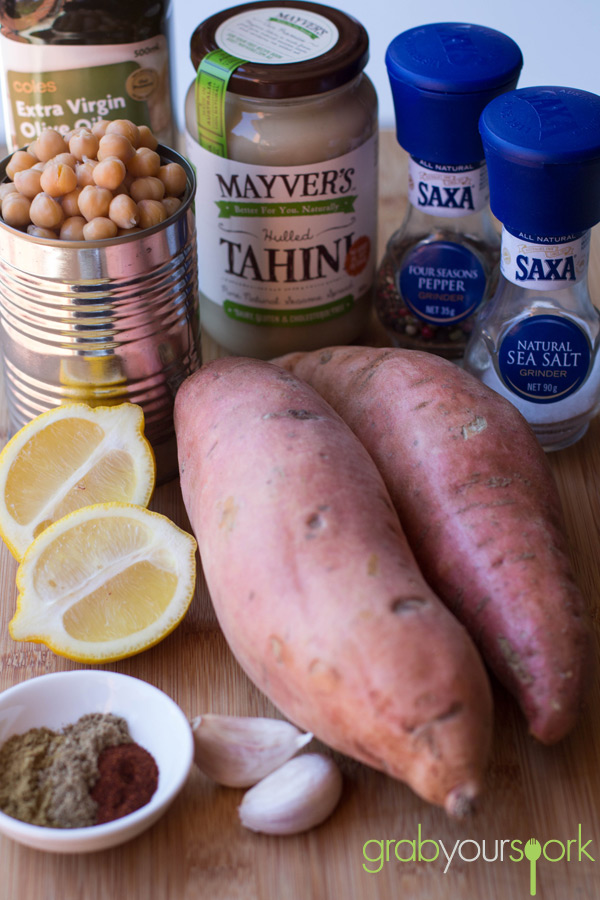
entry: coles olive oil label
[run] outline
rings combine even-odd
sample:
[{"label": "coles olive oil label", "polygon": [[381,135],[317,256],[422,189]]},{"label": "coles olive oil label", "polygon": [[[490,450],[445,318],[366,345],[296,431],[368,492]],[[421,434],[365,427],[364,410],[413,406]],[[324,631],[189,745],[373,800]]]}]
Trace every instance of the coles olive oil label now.
[{"label": "coles olive oil label", "polygon": [[64,132],[79,127],[90,127],[100,119],[128,118],[139,124],[148,124],[159,138],[171,128],[171,114],[167,41],[163,34],[139,43],[83,46],[30,44],[18,42],[0,35],[0,43],[7,142],[11,151],[30,142],[48,127]]},{"label": "coles olive oil label", "polygon": [[197,170],[198,182],[196,201],[199,265],[199,288],[207,298],[222,306],[230,318],[256,325],[289,327],[330,320],[347,313],[372,284],[376,251],[370,236],[375,233],[377,186],[377,141],[375,136],[348,154],[319,163],[287,168],[240,163],[208,151],[188,137],[187,154]]}]

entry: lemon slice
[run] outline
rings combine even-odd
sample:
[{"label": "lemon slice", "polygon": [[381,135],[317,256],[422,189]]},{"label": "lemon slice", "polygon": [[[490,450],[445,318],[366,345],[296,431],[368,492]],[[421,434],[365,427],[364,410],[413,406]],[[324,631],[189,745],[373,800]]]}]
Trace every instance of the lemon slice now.
[{"label": "lemon slice", "polygon": [[68,403],[41,414],[28,423],[9,441],[0,454],[0,534],[15,557],[20,559],[31,542],[51,523],[80,507],[102,502],[119,501],[146,506],[151,497],[155,478],[155,464],[152,449],[143,433],[144,419],[141,407],[130,403],[94,408],[82,403]]},{"label": "lemon slice", "polygon": [[102,503],[76,510],[45,529],[27,550],[17,571],[17,610],[8,627],[13,639],[41,642],[57,654],[84,663],[109,662],[136,654],[158,643],[179,624],[191,603],[195,582],[195,539],[164,516],[135,505],[119,503]]}]

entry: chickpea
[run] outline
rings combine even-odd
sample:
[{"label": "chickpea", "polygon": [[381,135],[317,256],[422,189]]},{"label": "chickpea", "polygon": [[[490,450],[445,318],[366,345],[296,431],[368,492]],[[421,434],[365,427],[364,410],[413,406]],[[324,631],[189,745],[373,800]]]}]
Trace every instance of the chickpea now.
[{"label": "chickpea", "polygon": [[31,220],[30,214],[31,200],[18,192],[9,193],[2,199],[2,216],[7,225],[18,228],[22,228],[30,224]]},{"label": "chickpea", "polygon": [[96,185],[113,190],[117,188],[122,183],[126,173],[125,163],[120,159],[116,157],[107,157],[98,163],[91,174]]},{"label": "chickpea", "polygon": [[132,198],[137,202],[143,199],[147,199],[162,200],[164,196],[165,192],[164,184],[159,178],[151,176],[148,176],[136,179],[131,183],[130,191]]},{"label": "chickpea", "polygon": [[123,119],[109,121],[106,130],[106,134],[117,134],[124,135],[130,142],[134,148],[138,148],[140,141],[140,134],[138,126],[129,120]]},{"label": "chickpea", "polygon": [[101,240],[116,237],[118,229],[116,224],[110,218],[104,217],[97,217],[83,225],[83,232],[84,240],[90,241]]},{"label": "chickpea", "polygon": [[50,161],[46,166],[40,177],[40,183],[43,191],[53,197],[59,197],[74,190],[77,185],[77,177],[75,171],[70,166]]},{"label": "chickpea", "polygon": [[160,166],[158,176],[165,186],[166,195],[180,197],[185,191],[187,183],[187,177],[184,169],[180,164],[173,162]]},{"label": "chickpea", "polygon": [[104,136],[100,138],[97,158],[99,162],[109,157],[116,157],[120,159],[125,163],[135,155],[136,151],[128,139],[125,135],[110,133],[107,132]]},{"label": "chickpea", "polygon": [[31,202],[30,211],[30,217],[33,224],[43,228],[53,229],[59,227],[64,219],[64,215],[61,204],[46,192],[41,192],[35,196]]},{"label": "chickpea", "polygon": [[69,150],[78,160],[82,161],[86,158],[91,158],[95,157],[98,151],[99,143],[99,137],[90,130],[86,128],[81,128],[74,132],[69,142]]},{"label": "chickpea", "polygon": [[37,161],[36,157],[27,151],[25,150],[17,150],[11,157],[6,167],[6,174],[12,181],[16,172],[31,168]]},{"label": "chickpea", "polygon": [[78,185],[82,187],[94,184],[93,175],[93,170],[97,164],[97,160],[86,160],[85,162],[76,164],[76,172]]},{"label": "chickpea", "polygon": [[19,171],[15,173],[14,180],[15,188],[22,194],[31,199],[42,190],[41,183],[41,178],[42,174],[38,169],[32,168]]},{"label": "chickpea", "polygon": [[13,154],[6,168],[7,175],[11,180],[0,185],[0,209],[5,222],[38,237],[76,241],[93,241],[134,234],[157,225],[173,215],[180,208],[187,185],[186,170],[177,163],[161,163],[158,140],[147,126],[139,126],[127,119],[101,120],[90,127],[81,127],[60,133],[54,129],[47,129],[28,147]]},{"label": "chickpea", "polygon": [[64,213],[67,217],[80,216],[79,204],[78,201],[83,187],[77,186],[75,189],[63,196],[61,202]]},{"label": "chickpea", "polygon": [[61,134],[53,129],[45,129],[31,146],[31,148],[40,161],[47,162],[59,153],[68,152],[68,146]]},{"label": "chickpea", "polygon": [[147,147],[155,151],[158,145],[158,141],[148,126],[143,125],[138,127],[139,135],[139,147]]},{"label": "chickpea", "polygon": [[181,205],[182,201],[176,197],[166,197],[162,199],[162,203],[168,217],[174,214]]},{"label": "chickpea", "polygon": [[83,229],[86,223],[85,217],[78,215],[65,218],[60,230],[60,238],[64,240],[77,241],[84,241],[84,234]]},{"label": "chickpea", "polygon": [[111,220],[121,229],[130,229],[137,225],[139,220],[139,212],[135,200],[126,194],[121,194],[114,197],[111,201],[108,214]]},{"label": "chickpea", "polygon": [[8,182],[0,184],[0,208],[1,210],[1,205],[4,198],[7,194],[17,192],[17,186],[12,182]]},{"label": "chickpea", "polygon": [[34,237],[52,239],[56,240],[58,236],[57,232],[51,229],[45,228],[40,227],[35,225],[29,225],[26,230],[28,234],[34,236]]},{"label": "chickpea", "polygon": [[152,227],[164,221],[166,217],[166,211],[160,201],[151,199],[143,199],[138,203],[139,219],[139,224],[142,229]]},{"label": "chickpea", "polygon": [[107,127],[110,123],[109,120],[100,120],[93,124],[91,129],[93,134],[97,136],[99,139],[105,135]]},{"label": "chickpea", "polygon": [[69,166],[74,169],[77,163],[77,160],[73,154],[69,152],[58,154],[45,164],[47,166],[53,163],[60,163]]},{"label": "chickpea", "polygon": [[158,176],[160,165],[160,157],[157,152],[146,147],[140,147],[130,159],[126,162],[128,172],[136,177],[153,176]]},{"label": "chickpea", "polygon": [[80,212],[88,222],[97,217],[107,217],[111,201],[113,197],[111,190],[94,185],[87,185],[81,191],[78,202]]}]

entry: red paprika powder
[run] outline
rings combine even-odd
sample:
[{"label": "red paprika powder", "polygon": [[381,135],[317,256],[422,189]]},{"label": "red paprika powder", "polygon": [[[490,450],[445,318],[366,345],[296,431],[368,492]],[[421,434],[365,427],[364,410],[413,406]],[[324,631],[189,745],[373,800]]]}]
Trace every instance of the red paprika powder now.
[{"label": "red paprika powder", "polygon": [[90,793],[92,798],[98,805],[97,824],[113,821],[138,809],[149,802],[158,785],[158,768],[152,755],[137,743],[125,743],[104,749],[98,759],[99,778]]}]

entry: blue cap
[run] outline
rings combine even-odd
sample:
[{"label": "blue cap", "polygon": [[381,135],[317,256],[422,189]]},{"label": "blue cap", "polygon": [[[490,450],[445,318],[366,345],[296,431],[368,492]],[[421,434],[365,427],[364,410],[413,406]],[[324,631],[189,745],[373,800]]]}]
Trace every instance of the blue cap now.
[{"label": "blue cap", "polygon": [[522,54],[517,44],[503,33],[483,26],[461,23],[436,23],[410,29],[397,36],[387,48],[386,61],[394,102],[398,142],[410,154],[431,162],[454,164],[474,163],[484,159],[484,154],[477,126],[479,117],[486,104],[498,95],[515,87],[523,64]]},{"label": "blue cap", "polygon": [[600,96],[589,92],[565,87],[539,86],[512,91],[497,98],[483,111],[479,125],[488,166],[491,208],[498,219],[511,231],[523,231],[549,237],[584,231],[594,226],[600,219]]}]

